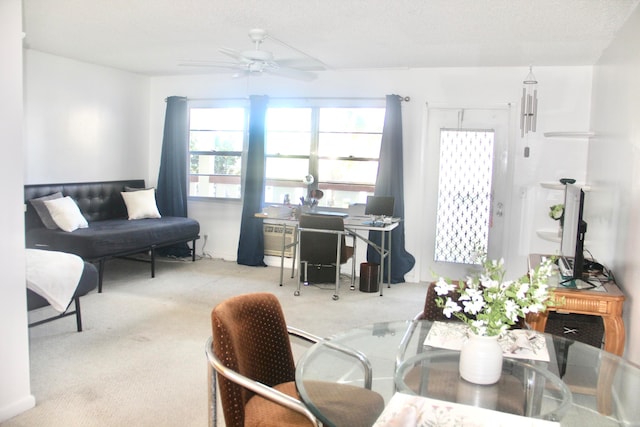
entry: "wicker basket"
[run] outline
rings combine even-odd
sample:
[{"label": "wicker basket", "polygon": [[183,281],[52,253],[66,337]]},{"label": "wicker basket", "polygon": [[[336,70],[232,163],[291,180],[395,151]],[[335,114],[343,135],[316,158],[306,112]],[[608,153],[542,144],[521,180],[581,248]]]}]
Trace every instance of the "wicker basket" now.
[{"label": "wicker basket", "polygon": [[565,338],[577,341],[601,348],[603,343],[604,329],[602,318],[598,316],[578,314],[563,314],[550,311],[546,325],[545,332],[564,337]]}]

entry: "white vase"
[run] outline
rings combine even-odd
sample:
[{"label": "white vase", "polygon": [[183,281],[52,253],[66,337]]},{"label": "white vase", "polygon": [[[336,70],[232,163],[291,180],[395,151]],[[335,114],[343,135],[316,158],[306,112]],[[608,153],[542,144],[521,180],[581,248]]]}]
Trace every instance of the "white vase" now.
[{"label": "white vase", "polygon": [[465,380],[475,384],[486,385],[496,383],[500,378],[502,372],[503,356],[502,349],[498,341],[498,336],[482,336],[470,333],[467,341],[463,344],[460,355],[459,370],[461,377]]}]

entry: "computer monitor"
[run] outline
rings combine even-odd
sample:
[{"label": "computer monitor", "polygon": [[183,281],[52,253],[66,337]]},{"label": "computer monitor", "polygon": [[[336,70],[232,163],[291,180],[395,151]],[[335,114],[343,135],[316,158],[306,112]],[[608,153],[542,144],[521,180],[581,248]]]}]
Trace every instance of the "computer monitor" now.
[{"label": "computer monitor", "polygon": [[587,230],[587,224],[583,219],[584,202],[585,194],[583,190],[578,186],[573,184],[566,184],[565,191],[565,195],[563,221],[560,255],[568,260],[573,260],[573,271],[570,280],[583,279],[584,261],[584,246],[585,234]]},{"label": "computer monitor", "polygon": [[394,197],[390,196],[367,196],[365,211],[365,215],[380,216],[392,217],[394,212],[394,205],[395,201]]}]

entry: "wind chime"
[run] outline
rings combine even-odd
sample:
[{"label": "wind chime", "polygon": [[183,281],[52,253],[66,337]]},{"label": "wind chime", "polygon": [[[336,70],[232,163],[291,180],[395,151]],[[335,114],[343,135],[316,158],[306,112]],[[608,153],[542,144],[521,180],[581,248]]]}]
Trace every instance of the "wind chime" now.
[{"label": "wind chime", "polygon": [[538,101],[537,98],[537,81],[532,72],[532,68],[530,65],[528,74],[523,82],[523,87],[521,103],[521,114],[520,121],[521,137],[530,132],[536,132],[537,106]]}]

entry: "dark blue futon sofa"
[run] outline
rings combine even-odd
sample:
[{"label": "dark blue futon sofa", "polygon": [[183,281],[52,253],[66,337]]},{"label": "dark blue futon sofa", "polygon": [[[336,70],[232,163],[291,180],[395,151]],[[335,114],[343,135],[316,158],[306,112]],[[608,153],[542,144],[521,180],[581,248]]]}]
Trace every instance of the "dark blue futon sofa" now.
[{"label": "dark blue futon sofa", "polygon": [[[90,262],[98,264],[98,292],[102,292],[102,281],[105,261],[111,258],[120,257],[141,253],[150,253],[151,267],[151,277],[155,277],[155,249],[177,244],[191,242],[192,262],[196,259],[195,244],[199,236],[200,226],[196,220],[189,218],[164,216],[160,218],[152,218],[129,220],[125,203],[121,194],[127,188],[145,188],[144,180],[124,180],[99,182],[27,185],[24,187],[25,213],[25,236],[27,248],[53,250],[75,254]],[[37,212],[29,201],[53,194],[61,191],[63,196],[70,196],[76,203],[89,224],[88,228],[81,228],[68,232],[58,229],[49,229],[45,227]]]}]

